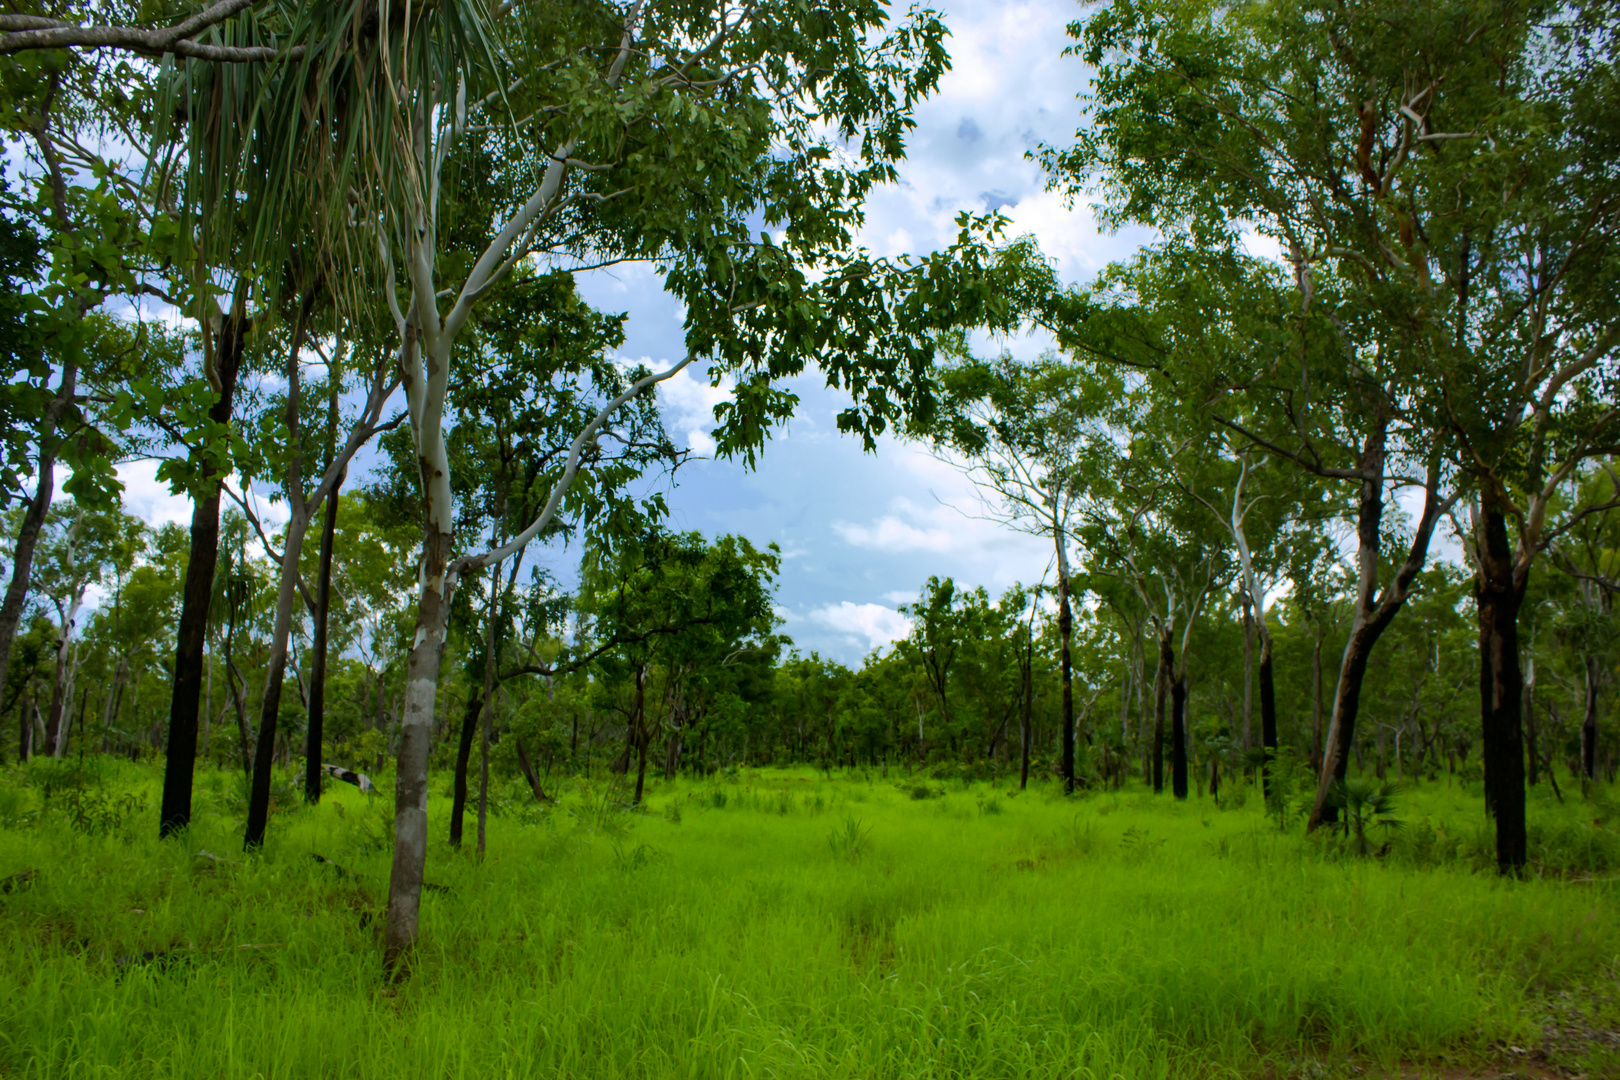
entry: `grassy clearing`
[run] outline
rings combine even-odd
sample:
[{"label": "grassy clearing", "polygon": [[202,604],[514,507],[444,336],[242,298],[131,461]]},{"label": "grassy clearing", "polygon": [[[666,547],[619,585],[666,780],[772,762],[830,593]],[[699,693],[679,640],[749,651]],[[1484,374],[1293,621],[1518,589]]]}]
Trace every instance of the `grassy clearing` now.
[{"label": "grassy clearing", "polygon": [[[1017,795],[998,785],[768,771],[703,783],[655,784],[644,812],[626,813],[601,782],[566,785],[561,807],[540,812],[514,800],[492,821],[487,861],[434,847],[414,976],[395,988],[380,979],[377,922],[386,884],[390,801],[340,786],[318,809],[279,812],[262,855],[240,855],[235,775],[205,773],[202,821],[183,843],[158,844],[151,826],[155,771],[103,762],[92,815],[59,788],[42,814],[38,779],[10,773],[0,802],[0,876],[37,868],[36,877],[0,897],[0,1075],[8,1077],[1098,1077],[1324,1076],[1483,1067],[1512,1058],[1505,1046],[1539,1046],[1547,996],[1574,989],[1585,1017],[1620,957],[1613,861],[1617,846],[1606,803],[1534,804],[1540,847],[1576,871],[1517,883],[1475,870],[1490,842],[1475,799],[1439,784],[1408,794],[1400,815],[1408,822],[1386,859],[1356,859],[1277,827],[1258,804],[1218,810],[1206,799],[1179,805],[1135,789],[1065,801],[1044,790]],[[1620,1075],[1620,1059],[1584,1042],[1558,1064],[1594,1077]],[[449,800],[435,799],[434,835],[442,837]]]}]

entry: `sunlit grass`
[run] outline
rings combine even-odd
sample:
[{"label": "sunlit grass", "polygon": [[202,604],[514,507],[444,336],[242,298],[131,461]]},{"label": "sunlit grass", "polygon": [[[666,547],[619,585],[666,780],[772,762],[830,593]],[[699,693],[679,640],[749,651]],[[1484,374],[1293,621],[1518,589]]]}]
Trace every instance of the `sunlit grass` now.
[{"label": "sunlit grass", "polygon": [[[653,785],[644,810],[627,814],[601,780],[563,785],[563,805],[546,813],[503,799],[482,865],[442,843],[449,800],[437,797],[421,938],[410,978],[394,986],[381,977],[377,930],[387,878],[390,800],[338,786],[318,809],[282,808],[262,855],[241,855],[233,774],[205,773],[200,821],[182,843],[159,843],[147,817],[97,833],[30,810],[31,789],[13,798],[15,825],[0,829],[0,876],[36,867],[38,878],[0,898],[0,1075],[24,1077],[1116,1077],[1290,1075],[1355,1063],[1378,1070],[1488,1060],[1499,1044],[1535,1039],[1530,1004],[1541,989],[1595,979],[1620,956],[1612,880],[1582,873],[1516,883],[1476,870],[1470,852],[1487,833],[1476,800],[1441,784],[1406,794],[1395,848],[1382,860],[1340,855],[1336,841],[1281,831],[1253,793],[1238,810],[1131,789],[1064,800],[1053,790],[929,780],[931,798],[912,798],[918,779],[769,771],[710,781]],[[1544,829],[1586,829],[1607,845],[1612,831],[1589,825],[1591,805],[1541,803],[1532,812]],[[155,770],[119,763],[106,782],[126,790],[155,783]]]}]

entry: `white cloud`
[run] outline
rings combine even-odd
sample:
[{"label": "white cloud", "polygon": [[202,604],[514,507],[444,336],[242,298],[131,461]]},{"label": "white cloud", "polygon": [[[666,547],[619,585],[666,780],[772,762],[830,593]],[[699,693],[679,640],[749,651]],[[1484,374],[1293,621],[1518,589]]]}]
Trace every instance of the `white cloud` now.
[{"label": "white cloud", "polygon": [[[714,407],[732,396],[732,388],[728,383],[717,387],[692,374],[693,369],[689,367],[659,385],[659,396],[665,407],[666,420],[672,434],[685,437],[687,448],[702,456],[712,456],[717,445],[709,433],[715,425]],[[650,359],[643,357],[641,362],[652,367]]]},{"label": "white cloud", "polygon": [[906,637],[910,627],[910,621],[890,607],[872,603],[855,604],[849,601],[843,601],[837,604],[829,604],[810,611],[809,621],[846,635],[857,644],[864,637],[867,651]]},{"label": "white cloud", "polygon": [[122,499],[124,511],[143,520],[155,528],[168,523],[174,523],[189,526],[192,512],[192,502],[188,494],[172,494],[166,482],[158,480],[156,475],[159,463],[154,460],[139,460],[117,466],[116,473],[124,488]]}]

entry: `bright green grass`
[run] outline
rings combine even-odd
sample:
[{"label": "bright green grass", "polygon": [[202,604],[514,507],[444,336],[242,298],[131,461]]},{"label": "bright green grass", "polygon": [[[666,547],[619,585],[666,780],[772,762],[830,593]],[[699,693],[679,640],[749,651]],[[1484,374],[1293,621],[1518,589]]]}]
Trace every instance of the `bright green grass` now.
[{"label": "bright green grass", "polygon": [[[318,809],[277,813],[264,854],[243,859],[235,817],[207,810],[185,842],[158,844],[146,815],[114,835],[88,835],[53,818],[0,831],[0,876],[38,867],[34,885],[0,897],[0,1077],[669,1078],[1176,1077],[1330,1075],[1355,1063],[1374,1074],[1492,1060],[1500,1043],[1537,1041],[1531,1005],[1541,989],[1599,980],[1620,956],[1614,885],[1602,876],[1507,882],[1455,860],[1438,867],[1340,857],[1263,817],[1257,797],[1236,811],[1129,790],[1064,801],[1047,789],[1012,796],[1004,785],[932,784],[946,794],[916,801],[895,781],[764,771],[728,781],[653,785],[645,813],[619,813],[601,786],[567,787],[562,810],[492,818],[485,863],[444,845],[447,779],[436,779],[429,891],[412,976],[394,988],[380,976],[376,921],[387,882],[390,801],[339,786]],[[1441,785],[1408,795],[1402,814],[1433,850],[1455,835],[1483,833],[1476,801]],[[1590,831],[1590,805],[1532,805],[1538,821]],[[198,785],[220,807],[230,807],[236,778],[213,772]],[[167,966],[115,962],[151,949],[184,958]],[[155,773],[122,764],[114,784],[152,783]],[[317,852],[352,872],[348,878],[310,856]],[[32,793],[10,794],[13,815]]]}]

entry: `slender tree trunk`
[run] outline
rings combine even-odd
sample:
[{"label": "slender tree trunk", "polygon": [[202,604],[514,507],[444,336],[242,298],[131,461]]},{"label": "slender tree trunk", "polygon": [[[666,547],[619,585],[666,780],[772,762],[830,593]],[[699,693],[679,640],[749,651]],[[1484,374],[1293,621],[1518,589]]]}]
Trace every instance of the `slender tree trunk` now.
[{"label": "slender tree trunk", "polygon": [[1020,790],[1026,790],[1029,773],[1032,736],[1033,656],[1033,634],[1027,631],[1025,646],[1023,650],[1021,712]]},{"label": "slender tree trunk", "polygon": [[532,795],[537,802],[548,802],[553,800],[544,792],[542,783],[522,742],[521,738],[514,734],[514,748],[520,769],[530,787]]},{"label": "slender tree trunk", "polygon": [[1171,678],[1172,722],[1172,794],[1178,801],[1187,799],[1189,791],[1186,714],[1187,688],[1187,674],[1183,671]]},{"label": "slender tree trunk", "polygon": [[40,432],[40,448],[35,473],[35,492],[28,504],[12,552],[12,573],[0,611],[0,688],[6,685],[9,662],[31,581],[31,568],[39,537],[47,516],[54,492],[54,470],[58,445],[56,430],[63,416],[73,405],[77,370],[76,362],[70,361],[64,364],[58,392],[46,408]]},{"label": "slender tree trunk", "polygon": [[1072,659],[1071,652],[1073,621],[1070,595],[1068,565],[1063,534],[1055,535],[1058,570],[1061,694],[1062,751],[1061,765],[1064,794],[1072,794],[1075,787],[1075,734],[1072,680]]},{"label": "slender tree trunk", "polygon": [[1152,743],[1152,778],[1154,793],[1163,792],[1164,770],[1165,716],[1173,662],[1173,644],[1170,630],[1166,627],[1159,631],[1159,647],[1155,681],[1155,707]]},{"label": "slender tree trunk", "polygon": [[461,847],[463,831],[463,817],[468,795],[467,776],[472,746],[477,729],[483,698],[475,691],[468,699],[460,731],[454,775],[453,799],[449,830],[449,842],[454,847]]},{"label": "slender tree trunk", "polygon": [[1527,860],[1522,719],[1523,688],[1518,649],[1517,620],[1524,589],[1518,582],[1503,510],[1488,492],[1484,496],[1477,537],[1476,604],[1480,629],[1481,659],[1482,748],[1487,807],[1495,817],[1498,867],[1502,873],[1517,873]]},{"label": "slender tree trunk", "polygon": [[262,846],[268,821],[271,782],[274,763],[280,703],[284,686],[292,619],[298,598],[298,563],[308,517],[295,507],[287,525],[272,633],[271,647],[267,663],[244,841],[244,848],[250,850]]},{"label": "slender tree trunk", "polygon": [[1539,753],[1534,705],[1535,667],[1533,660],[1529,663],[1524,685],[1523,714],[1527,751],[1528,783],[1533,786],[1539,782]]},{"label": "slender tree trunk", "polygon": [[1244,637],[1244,685],[1242,745],[1245,753],[1253,749],[1252,712],[1254,673],[1255,615],[1249,590],[1245,588],[1242,598]]},{"label": "slender tree trunk", "polygon": [[1269,630],[1262,626],[1259,631],[1260,656],[1259,661],[1259,683],[1262,727],[1262,781],[1263,795],[1269,799],[1271,792],[1271,763],[1275,756],[1279,744],[1275,695],[1272,640]]},{"label": "slender tree trunk", "polygon": [[635,743],[638,755],[637,778],[631,805],[640,805],[643,796],[648,742],[650,737],[645,720],[644,669],[638,668],[637,672],[635,718],[633,730],[635,734]]},{"label": "slender tree trunk", "polygon": [[[190,547],[182,594],[160,816],[160,837],[169,837],[189,825],[192,814],[192,793],[197,744],[198,708],[204,672],[207,625],[218,556],[220,481],[217,464],[205,448],[202,455],[200,486],[195,493],[190,533]],[[239,292],[231,313],[223,321],[213,359],[217,398],[207,414],[213,424],[230,425],[248,322],[244,315],[245,292]]]},{"label": "slender tree trunk", "polygon": [[[491,569],[489,577],[490,596],[486,616],[485,665],[483,688],[486,704],[481,726],[480,755],[480,778],[477,832],[477,853],[481,859],[486,848],[487,814],[489,783],[489,749],[494,721],[498,641],[497,628],[500,612],[499,598],[501,562],[497,562]],[[503,506],[497,512],[497,536],[500,516]]]},{"label": "slender tree trunk", "polygon": [[1590,782],[1597,777],[1598,712],[1597,708],[1600,676],[1598,656],[1589,654],[1585,659],[1584,709],[1581,731],[1581,770],[1583,780]]},{"label": "slender tree trunk", "polygon": [[309,693],[305,772],[305,800],[312,804],[318,803],[322,792],[323,776],[324,711],[329,649],[328,626],[330,604],[333,549],[340,508],[339,492],[342,482],[341,477],[327,496],[318,559],[318,575],[312,637],[312,666]]}]

